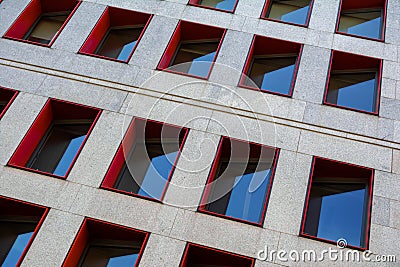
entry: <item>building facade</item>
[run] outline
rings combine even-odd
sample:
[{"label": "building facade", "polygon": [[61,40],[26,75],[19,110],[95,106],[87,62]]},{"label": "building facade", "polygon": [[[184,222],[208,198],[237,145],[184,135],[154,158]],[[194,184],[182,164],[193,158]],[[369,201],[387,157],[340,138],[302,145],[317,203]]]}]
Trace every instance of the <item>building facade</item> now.
[{"label": "building facade", "polygon": [[399,266],[400,257],[400,31],[400,0],[310,0],[275,1],[269,0],[205,1],[185,0],[87,0],[83,1],[15,0],[0,0],[0,168],[0,234],[2,266],[168,266],[316,266],[320,265],[379,266]]}]

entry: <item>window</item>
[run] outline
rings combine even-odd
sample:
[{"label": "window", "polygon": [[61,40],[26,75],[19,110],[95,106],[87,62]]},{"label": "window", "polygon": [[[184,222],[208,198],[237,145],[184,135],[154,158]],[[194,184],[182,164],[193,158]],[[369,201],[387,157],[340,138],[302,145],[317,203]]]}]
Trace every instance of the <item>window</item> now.
[{"label": "window", "polygon": [[336,32],[371,39],[384,40],[384,34],[386,15],[386,0],[372,0],[358,1],[342,0],[339,14],[339,18]]},{"label": "window", "polygon": [[218,266],[225,267],[253,267],[255,263],[254,259],[220,250],[203,246],[198,245],[196,244],[188,243],[185,250],[183,258],[181,262],[180,267],[214,267]]},{"label": "window", "polygon": [[324,104],[331,105],[372,114],[378,114],[379,107],[382,61],[378,59],[361,56],[337,51],[332,51],[330,74],[324,100]]},{"label": "window", "polygon": [[93,108],[53,99],[47,100],[47,102],[11,158],[7,165],[54,176],[60,178],[65,178],[69,172],[100,114],[100,110]]},{"label": "window", "polygon": [[123,62],[128,62],[130,59],[144,31],[151,19],[151,15],[112,7],[107,7],[105,11],[81,48],[80,53]]},{"label": "window", "polygon": [[259,36],[255,36],[247,60],[240,83],[240,86],[251,88],[255,88],[272,93],[287,96],[291,96],[293,90],[297,72],[302,45],[295,43]]},{"label": "window", "polygon": [[44,0],[32,0],[6,33],[4,37],[8,38],[46,46],[51,46],[62,29],[72,15],[73,11],[77,8],[80,2],[75,0],[58,1]]},{"label": "window", "polygon": [[308,25],[312,7],[313,3],[313,0],[267,0],[264,10],[261,17],[267,19],[283,22],[291,24],[302,25],[306,26]]},{"label": "window", "polygon": [[308,237],[315,238],[324,241],[336,243],[341,238],[345,239],[350,247],[365,249],[368,247],[368,237],[369,231],[373,176],[374,172],[372,169],[320,158],[314,158],[313,162],[313,166],[310,178],[308,193],[301,231],[301,235]]},{"label": "window", "polygon": [[70,266],[85,267],[90,267],[94,266],[101,267],[137,267],[139,262],[149,235],[148,233],[134,229],[88,218],[86,218],[83,223],[63,264],[64,267]]},{"label": "window", "polygon": [[31,204],[24,202],[3,197],[0,197],[0,265],[5,267],[10,266],[19,266],[29,247],[40,227],[42,222],[47,214],[48,210],[47,208]]},{"label": "window", "polygon": [[208,79],[214,62],[217,56],[221,42],[225,33],[224,29],[184,21],[180,21],[164,54],[157,69],[184,74],[200,78]]},{"label": "window", "polygon": [[278,153],[277,149],[256,144],[222,137],[218,150],[201,202],[199,210],[207,213],[230,218],[257,225],[261,225],[263,221],[270,190],[272,185],[272,181]]},{"label": "window", "polygon": [[0,120],[8,108],[16,97],[18,93],[18,91],[13,90],[0,87]]},{"label": "window", "polygon": [[167,186],[173,172],[181,150],[188,133],[188,129],[139,118],[134,118],[123,141],[122,142],[102,184],[102,188],[152,199],[162,200]]},{"label": "window", "polygon": [[190,0],[189,3],[190,4],[192,5],[204,7],[218,10],[223,11],[231,12],[233,13],[235,9],[238,2],[238,0]]}]

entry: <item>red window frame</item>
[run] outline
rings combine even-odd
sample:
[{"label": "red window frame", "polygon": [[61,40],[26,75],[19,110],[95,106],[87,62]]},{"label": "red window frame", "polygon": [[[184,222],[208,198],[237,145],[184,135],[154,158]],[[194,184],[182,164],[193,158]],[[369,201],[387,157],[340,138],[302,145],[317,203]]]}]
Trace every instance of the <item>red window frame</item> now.
[{"label": "red window frame", "polygon": [[[7,164],[9,166],[24,170],[62,179],[66,179],[91,133],[101,113],[100,109],[83,105],[61,100],[50,98],[47,101],[14,153]],[[54,117],[66,119],[80,119],[93,118],[92,124],[85,138],[70,165],[65,175],[61,176],[27,167],[25,167],[34,152],[47,132],[53,121]]]},{"label": "red window frame", "polygon": [[[319,157],[314,156],[313,158],[311,170],[308,184],[307,191],[302,218],[302,221],[299,236],[323,242],[337,245],[337,240],[330,240],[318,237],[308,234],[304,232],[308,207],[309,200],[313,182],[313,178],[315,173],[316,161],[324,161],[333,164],[341,164],[343,168],[358,168],[366,171],[370,171],[371,175],[368,182],[369,190],[369,200],[367,206],[367,219],[365,233],[365,247],[359,247],[348,244],[347,243],[346,248],[354,249],[364,251],[369,248],[369,243],[371,220],[371,216],[373,196],[372,191],[373,193],[374,173],[374,169],[366,167],[348,163],[325,158]],[[327,171],[330,172],[330,170]]]},{"label": "red window frame", "polygon": [[199,0],[189,0],[188,5],[190,5],[203,8],[209,9],[217,11],[220,11],[228,13],[234,13],[236,9],[237,5],[239,1],[240,0],[236,0],[235,4],[233,8],[233,10],[226,10],[218,8],[211,7],[207,6],[205,6],[199,3],[201,1]]},{"label": "red window frame", "polygon": [[[153,16],[153,15],[148,14],[130,10],[107,6],[102,15],[99,19],[89,35],[80,49],[78,53],[99,58],[115,61],[117,62],[128,63],[148,26]],[[101,43],[111,27],[127,26],[128,25],[145,25],[138,39],[127,60],[121,60],[100,55],[94,54],[96,50]]]},{"label": "red window frame", "polygon": [[[200,202],[197,211],[202,213],[235,221],[252,225],[261,227],[263,225],[265,218],[270,195],[275,174],[278,160],[280,152],[280,149],[261,144],[256,143],[247,141],[240,140],[235,138],[231,138],[226,136],[222,136],[219,143],[216,155],[213,161],[212,165]],[[232,151],[223,151],[223,147],[225,142],[234,141],[239,142],[246,143],[250,146],[256,146],[263,147],[269,149],[274,149],[275,153],[273,161],[273,165],[271,167],[271,174],[265,198],[265,201],[261,218],[259,223],[257,223],[234,217],[206,210],[206,207],[209,195],[212,188],[212,184],[211,183],[215,180],[220,160],[226,153],[230,154]],[[251,157],[251,151],[248,157]]]},{"label": "red window frame", "polygon": [[[323,103],[325,105],[344,109],[364,113],[374,115],[379,115],[381,92],[382,75],[383,61],[382,59],[373,58],[350,53],[332,50],[330,60],[330,64],[328,70],[328,74],[326,83],[325,88]],[[378,75],[377,80],[377,87],[376,104],[375,111],[373,112],[366,111],[353,108],[330,103],[327,100],[329,86],[331,74],[333,70],[362,70],[374,68],[377,68]]]},{"label": "red window frame", "polygon": [[266,17],[271,5],[273,1],[274,0],[266,0],[260,17],[261,19],[268,20],[281,23],[297,26],[308,28],[312,11],[313,10],[314,0],[312,0],[310,1],[310,5],[306,21],[306,24],[300,24],[289,22],[287,22],[279,20]]},{"label": "red window frame", "polygon": [[[335,32],[335,33],[354,37],[359,38],[370,40],[384,42],[385,38],[386,29],[387,7],[387,0],[371,0],[355,1],[341,0],[340,3],[339,10],[336,23]],[[353,10],[371,8],[376,8],[380,6],[383,10],[382,19],[382,37],[379,39],[363,36],[348,33],[342,32],[339,31],[339,27],[341,14],[343,10]],[[343,2],[348,2],[344,4],[343,3]]]},{"label": "red window frame", "polygon": [[[190,257],[194,257],[190,253],[194,254],[199,257],[203,259],[211,259],[214,261],[216,261],[215,266],[218,264],[225,264],[222,266],[243,267],[254,267],[255,263],[255,259],[237,254],[217,249],[196,244],[192,243],[187,243],[185,249],[184,253],[179,266],[182,267],[186,267],[189,262]],[[217,257],[225,258],[228,261],[219,262],[220,258]]]},{"label": "red window frame", "polygon": [[37,216],[41,218],[36,226],[33,234],[21,255],[16,266],[16,267],[20,266],[26,254],[35,238],[47,215],[49,211],[49,208],[35,204],[16,199],[11,198],[3,196],[0,196],[0,209],[2,214],[14,216]]},{"label": "red window frame", "polygon": [[[7,31],[3,37],[4,38],[18,41],[37,45],[47,47],[51,47],[57,38],[71,18],[82,2],[79,0],[56,1],[50,0],[31,0],[30,2],[24,10],[18,17]],[[55,35],[49,44],[44,44],[27,40],[22,39],[24,36],[31,28],[34,24],[40,17],[43,13],[64,11],[68,11],[71,10],[70,14],[59,30]]]},{"label": "red window frame", "polygon": [[76,266],[80,261],[87,246],[91,238],[96,237],[100,237],[105,240],[119,240],[123,241],[142,240],[142,244],[136,263],[134,267],[138,266],[150,234],[147,232],[124,226],[96,219],[86,217],[83,222],[64,261],[62,265],[64,267],[72,266]]},{"label": "red window frame", "polygon": [[7,103],[3,110],[3,111],[0,112],[0,119],[2,118],[17,96],[19,92],[15,90],[2,87],[0,87],[0,101],[7,101]]},{"label": "red window frame", "polygon": [[[252,42],[240,80],[238,86],[245,88],[282,96],[288,97],[292,97],[295,83],[296,82],[298,70],[303,49],[303,44],[267,37],[256,35],[254,35]],[[297,57],[295,69],[291,85],[290,92],[288,95],[251,86],[245,84],[246,79],[249,79],[247,75],[250,70],[252,61],[255,55],[265,55],[284,54],[287,53],[297,53]]]},{"label": "red window frame", "polygon": [[[226,33],[226,29],[224,29],[208,25],[191,22],[180,20],[177,26],[161,59],[157,67],[157,70],[167,71],[168,72],[187,76],[205,80],[209,78],[220,49],[225,35]],[[198,76],[176,71],[170,69],[170,64],[174,57],[181,41],[190,41],[210,39],[216,39],[219,38],[220,40],[218,47],[209,71],[207,76],[205,77]]]},{"label": "red window frame", "polygon": [[[163,123],[158,121],[134,117],[131,122],[129,128],[120,144],[111,164],[101,184],[100,188],[108,190],[149,200],[161,203],[162,202],[167,190],[178,161],[180,157],[181,153],[189,132],[189,129],[185,127],[181,127],[166,123]],[[173,127],[185,131],[183,139],[171,170],[168,177],[167,181],[160,199],[158,199],[129,192],[123,190],[117,189],[113,187],[123,166],[125,163],[125,158],[128,157],[129,152],[132,145],[134,143],[137,129],[135,126],[138,121],[147,123],[148,122],[152,124],[150,129],[156,129],[157,131],[149,131],[148,133],[151,135],[156,132],[158,133],[158,126],[162,129],[163,126]]]}]

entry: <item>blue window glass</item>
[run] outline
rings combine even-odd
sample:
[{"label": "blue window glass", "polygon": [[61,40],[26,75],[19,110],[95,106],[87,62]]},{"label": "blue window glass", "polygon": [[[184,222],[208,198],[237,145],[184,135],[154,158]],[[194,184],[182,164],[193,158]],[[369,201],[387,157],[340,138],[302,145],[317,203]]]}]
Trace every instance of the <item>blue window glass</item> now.
[{"label": "blue window glass", "polygon": [[307,21],[311,0],[272,0],[269,9],[268,13],[266,17],[269,18],[282,21],[296,24],[305,25]]},{"label": "blue window glass", "polygon": [[128,60],[139,38],[142,31],[143,31],[144,27],[137,27],[135,28],[121,28],[123,29],[114,28],[110,29],[108,33],[103,40],[99,46],[95,54],[124,61]]},{"label": "blue window glass", "polygon": [[203,42],[199,41],[193,42],[182,42],[179,47],[170,65],[172,70],[179,72],[185,73],[200,77],[207,77],[212,65],[219,44],[219,40],[217,41],[207,41]]},{"label": "blue window glass", "polygon": [[[366,183],[344,183],[324,182],[316,182],[313,183],[309,201],[309,207],[307,217],[306,227],[309,226],[309,233],[317,237],[329,240],[336,241],[344,237],[348,244],[359,247],[364,246],[364,236],[366,212],[367,212],[366,205],[368,196]],[[313,230],[311,226],[315,226]]]},{"label": "blue window glass", "polygon": [[306,205],[307,209],[302,232],[307,235],[335,242],[341,239],[345,239],[348,245],[365,248],[367,235],[368,231],[367,227],[370,207],[370,198],[369,194],[370,182],[373,174],[373,170],[366,168],[320,158],[316,158],[314,161],[312,181]]},{"label": "blue window glass", "polygon": [[55,123],[50,129],[47,134],[43,139],[41,143],[33,154],[27,165],[27,167],[61,176],[65,176],[81,146],[91,126],[91,123],[73,124],[63,124]]},{"label": "blue window glass", "polygon": [[374,10],[372,11],[344,11],[340,16],[339,28],[338,31],[355,35],[360,36],[376,39],[381,39],[382,35],[382,10]]},{"label": "blue window glass", "polygon": [[217,8],[218,9],[229,11],[233,11],[234,8],[236,3],[236,0],[200,0],[199,3],[200,5]]},{"label": "blue window glass", "polygon": [[297,56],[281,57],[276,57],[271,56],[267,57],[255,57],[254,59],[248,75],[250,79],[246,81],[246,85],[250,86],[254,86],[254,82],[257,87],[263,90],[288,95],[290,94],[296,66]]},{"label": "blue window glass", "polygon": [[[77,265],[80,267],[91,267],[95,266],[108,267],[131,267],[135,265],[137,261],[141,246],[140,245],[136,246],[129,245],[130,242],[124,245],[123,242],[112,242],[109,244],[104,243],[102,245],[100,240],[97,244],[89,245],[85,254],[82,258],[80,264]],[[94,244],[98,242],[93,241]]]},{"label": "blue window glass", "polygon": [[[161,199],[163,192],[166,187],[175,162],[178,156],[179,150],[184,138],[184,131],[179,128],[165,125],[161,128],[153,128],[154,122],[148,122],[146,126],[146,131],[151,132],[152,137],[140,138],[136,139],[115,183],[114,188],[124,191],[156,199]],[[142,121],[135,123],[135,129],[143,129]],[[161,136],[161,130],[163,135],[163,139],[154,136]]]},{"label": "blue window glass", "polygon": [[335,104],[339,106],[346,107],[369,112],[376,112],[376,104],[378,93],[377,72],[357,73],[337,73],[333,72],[330,78],[326,100],[328,103]]},{"label": "blue window glass", "polygon": [[[223,156],[218,161],[215,179],[211,179],[207,202],[204,206],[205,210],[215,213],[259,224],[263,217],[264,210],[268,193],[268,189],[271,183],[271,177],[275,153],[275,149],[263,147],[254,144],[250,145],[246,143],[238,141],[231,141],[233,146],[239,147],[244,146],[250,146],[252,152],[250,158],[236,156],[232,158]],[[224,141],[221,149],[224,151],[229,148]],[[245,152],[242,150],[236,150]]]},{"label": "blue window glass", "polygon": [[2,251],[1,249],[0,254],[0,263],[2,267],[15,267],[21,257],[23,252],[31,239],[35,229],[37,223],[28,223],[4,221],[0,221],[0,238]]}]

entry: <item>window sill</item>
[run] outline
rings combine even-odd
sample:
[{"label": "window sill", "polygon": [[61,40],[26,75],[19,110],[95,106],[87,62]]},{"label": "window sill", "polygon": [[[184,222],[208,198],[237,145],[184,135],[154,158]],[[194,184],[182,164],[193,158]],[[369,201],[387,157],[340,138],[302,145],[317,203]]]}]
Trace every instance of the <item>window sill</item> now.
[{"label": "window sill", "polygon": [[197,211],[200,213],[206,214],[209,215],[214,216],[225,219],[247,224],[258,227],[263,227],[262,223],[257,223],[241,219],[225,215],[209,211],[204,209],[200,207],[199,207]]},{"label": "window sill", "polygon": [[[324,238],[320,238],[304,233],[300,233],[299,236],[301,237],[310,239],[321,242],[328,243],[338,246],[337,243],[337,241],[325,239]],[[347,244],[343,249],[351,249],[355,250],[364,251],[368,249],[368,247],[359,247]]]},{"label": "window sill", "polygon": [[352,34],[344,32],[336,31],[335,30],[335,34],[339,34],[342,35],[356,38],[360,39],[364,39],[366,40],[380,42],[384,43],[385,42],[384,37],[379,39],[375,38],[368,37],[359,35]]}]

